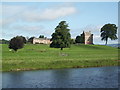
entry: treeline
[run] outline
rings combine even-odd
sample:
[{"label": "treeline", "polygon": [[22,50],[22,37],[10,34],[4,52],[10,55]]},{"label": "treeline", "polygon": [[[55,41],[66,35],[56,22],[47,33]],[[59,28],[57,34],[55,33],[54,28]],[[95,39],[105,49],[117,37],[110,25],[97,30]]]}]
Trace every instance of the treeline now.
[{"label": "treeline", "polygon": [[[10,42],[10,40],[1,39],[0,42],[0,44],[9,44]],[[22,38],[24,43],[27,43],[27,39],[23,36],[18,36]]]},{"label": "treeline", "polygon": [[0,44],[9,44],[9,40],[2,39],[1,41],[0,39]]},{"label": "treeline", "polygon": [[[33,43],[33,39],[37,37],[35,37],[33,36],[29,38],[30,37],[19,36],[15,36],[17,37],[21,37],[22,38],[24,43],[26,44],[31,43],[32,44]],[[0,40],[0,44],[9,44],[10,40],[2,39]],[[45,35],[40,35],[39,38],[47,38],[43,36]]]}]

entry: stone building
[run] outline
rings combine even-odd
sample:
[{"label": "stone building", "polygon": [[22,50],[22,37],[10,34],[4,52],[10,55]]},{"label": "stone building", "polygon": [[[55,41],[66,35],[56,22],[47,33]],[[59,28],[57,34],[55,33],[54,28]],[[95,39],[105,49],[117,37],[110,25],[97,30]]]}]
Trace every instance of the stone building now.
[{"label": "stone building", "polygon": [[33,44],[50,44],[51,43],[50,39],[46,38],[34,38],[33,40]]},{"label": "stone building", "polygon": [[92,35],[90,31],[88,32],[84,32],[83,30],[83,33],[81,35],[81,43],[88,44],[93,44],[93,33]]}]

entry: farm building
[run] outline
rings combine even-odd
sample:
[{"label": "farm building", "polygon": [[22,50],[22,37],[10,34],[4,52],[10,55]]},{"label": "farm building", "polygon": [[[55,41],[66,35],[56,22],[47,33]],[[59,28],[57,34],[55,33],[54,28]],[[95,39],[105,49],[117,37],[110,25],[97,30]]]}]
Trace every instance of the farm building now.
[{"label": "farm building", "polygon": [[50,39],[46,38],[34,38],[33,40],[33,44],[50,44],[51,43]]}]

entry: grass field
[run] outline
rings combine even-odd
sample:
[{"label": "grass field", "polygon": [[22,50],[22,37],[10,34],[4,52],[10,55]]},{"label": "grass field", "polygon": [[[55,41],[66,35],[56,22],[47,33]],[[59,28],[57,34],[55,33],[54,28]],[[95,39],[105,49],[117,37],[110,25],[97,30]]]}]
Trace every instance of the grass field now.
[{"label": "grass field", "polygon": [[30,45],[25,45],[23,49],[19,49],[18,52],[14,53],[9,51],[8,45],[3,44],[2,47],[2,70],[5,71],[12,71],[29,70],[46,69],[63,68],[73,68],[90,67],[107,66],[111,66],[118,65],[118,49],[116,48],[111,47],[107,46],[97,45],[72,45],[71,48],[65,48],[62,52],[60,49],[54,48],[49,48],[49,45],[45,45],[39,44],[41,45],[36,45],[28,44]]}]

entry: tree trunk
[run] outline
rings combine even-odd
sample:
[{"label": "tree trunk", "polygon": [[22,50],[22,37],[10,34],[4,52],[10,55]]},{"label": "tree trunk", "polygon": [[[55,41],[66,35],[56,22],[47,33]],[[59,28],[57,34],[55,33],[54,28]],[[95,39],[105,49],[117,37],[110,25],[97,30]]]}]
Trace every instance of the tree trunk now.
[{"label": "tree trunk", "polygon": [[63,48],[60,49],[63,50]]},{"label": "tree trunk", "polygon": [[107,45],[108,38],[106,38],[106,44],[104,45]]}]

